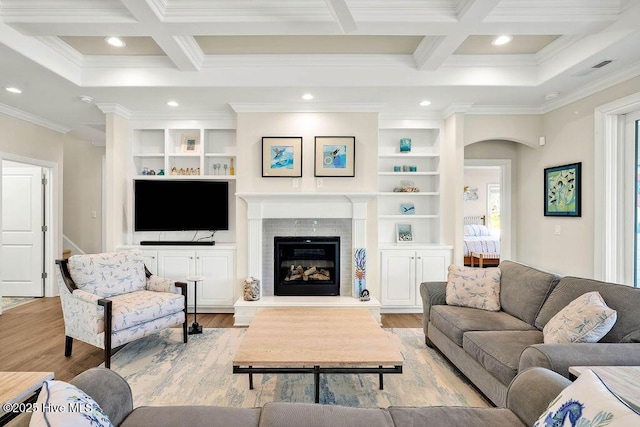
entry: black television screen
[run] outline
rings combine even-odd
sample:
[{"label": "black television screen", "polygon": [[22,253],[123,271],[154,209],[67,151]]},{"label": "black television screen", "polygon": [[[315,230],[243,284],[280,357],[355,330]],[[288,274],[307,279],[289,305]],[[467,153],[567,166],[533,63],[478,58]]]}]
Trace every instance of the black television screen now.
[{"label": "black television screen", "polygon": [[134,180],[134,231],[141,231],[228,230],[229,225],[228,216],[228,185],[227,181],[180,180]]}]

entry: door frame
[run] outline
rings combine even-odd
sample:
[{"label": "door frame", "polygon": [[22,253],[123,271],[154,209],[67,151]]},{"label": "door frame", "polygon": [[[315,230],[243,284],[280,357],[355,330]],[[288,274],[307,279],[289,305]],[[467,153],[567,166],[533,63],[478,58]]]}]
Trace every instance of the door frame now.
[{"label": "door frame", "polygon": [[[47,276],[44,282],[44,296],[49,297],[57,295],[57,293],[54,285],[55,281],[54,266],[56,249],[60,235],[60,228],[57,220],[58,204],[58,166],[56,163],[3,152],[0,152],[0,172],[2,171],[2,161],[5,160],[41,167],[47,180],[47,185],[44,193],[45,199],[44,203],[45,209],[44,221],[48,228],[48,236],[43,244],[44,250],[44,263],[46,267]],[[0,194],[2,190],[2,174],[0,173]],[[2,233],[0,233],[0,252],[2,247]],[[0,231],[2,228],[2,219],[0,214]],[[0,270],[0,281],[2,273]],[[41,269],[42,265],[37,267]]]},{"label": "door frame", "polygon": [[512,218],[512,199],[511,170],[511,159],[464,159],[464,168],[470,167],[474,168],[489,167],[498,168],[500,171],[500,182],[501,194],[500,201],[501,217],[500,260],[507,259],[512,260],[516,259],[516,250],[513,244],[515,235]]}]

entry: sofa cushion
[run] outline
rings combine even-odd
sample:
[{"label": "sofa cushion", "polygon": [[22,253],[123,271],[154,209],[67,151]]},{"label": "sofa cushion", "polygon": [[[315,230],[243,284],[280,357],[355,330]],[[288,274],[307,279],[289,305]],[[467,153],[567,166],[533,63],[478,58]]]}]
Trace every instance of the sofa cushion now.
[{"label": "sofa cushion", "polygon": [[183,311],[184,307],[184,296],[172,293],[148,291],[139,291],[115,296],[109,299],[113,302],[113,313],[112,330],[115,332],[133,327],[165,316]]},{"label": "sofa cushion", "polygon": [[587,292],[598,291],[608,306],[617,312],[617,320],[613,327],[599,342],[640,342],[640,301],[640,289],[629,286],[609,283],[588,279],[567,276],[563,278],[553,291],[542,308],[534,324],[540,329],[543,329],[550,319],[577,297]]},{"label": "sofa cushion", "polygon": [[558,275],[550,273],[512,261],[505,260],[500,263],[499,267],[501,271],[501,278],[500,301],[502,310],[532,325],[545,300],[561,278]]},{"label": "sofa cushion", "polygon": [[120,426],[123,427],[145,427],[149,426],[160,427],[191,426],[232,427],[259,426],[260,408],[238,408],[207,406],[142,406],[133,410]]},{"label": "sofa cushion", "polygon": [[532,330],[536,328],[502,311],[497,312],[493,312],[471,308],[445,305],[437,305],[432,307],[430,314],[430,322],[445,335],[459,346],[463,345],[463,334],[468,331],[478,331],[487,330],[491,331],[512,330]]},{"label": "sofa cushion", "polygon": [[463,343],[463,349],[480,364],[491,374],[505,385],[509,384],[518,372],[519,361],[521,353],[527,346],[541,343],[543,338],[542,332],[535,329],[527,331],[480,331],[468,332],[464,334]]},{"label": "sofa cushion", "polygon": [[304,403],[274,402],[264,404],[260,418],[260,427],[297,427],[301,426],[310,427],[323,427],[327,426],[344,427],[360,426],[373,427],[392,427],[394,424],[389,413],[386,409],[372,408],[357,408],[341,406]]},{"label": "sofa cushion", "polygon": [[[593,371],[587,370],[579,376],[577,380],[562,391],[557,398],[552,401],[547,409],[535,423],[533,427],[545,427],[551,425],[567,425],[567,420],[573,426],[616,426],[623,427],[640,425],[640,415],[615,395]],[[562,420],[566,422],[561,424]]]},{"label": "sofa cushion", "polygon": [[491,311],[500,311],[500,305],[499,295],[500,289],[500,272],[499,268],[472,268],[450,265],[448,268],[448,277],[446,291],[446,304],[451,305],[462,306],[481,309]]},{"label": "sofa cushion", "polygon": [[522,422],[511,410],[504,408],[484,408],[441,406],[435,406],[433,407],[389,407],[389,412],[394,422],[395,426],[434,427],[473,426],[525,426]]},{"label": "sofa cushion", "polygon": [[144,259],[140,250],[71,256],[68,261],[70,275],[78,288],[93,294],[108,298],[113,296],[146,289],[146,278],[144,268]]},{"label": "sofa cushion", "polygon": [[597,291],[592,291],[584,294],[575,299],[553,317],[545,326],[543,330],[544,338],[544,343],[561,343],[598,342],[602,337],[608,333],[615,323],[617,317],[615,311],[608,307],[600,295]]}]

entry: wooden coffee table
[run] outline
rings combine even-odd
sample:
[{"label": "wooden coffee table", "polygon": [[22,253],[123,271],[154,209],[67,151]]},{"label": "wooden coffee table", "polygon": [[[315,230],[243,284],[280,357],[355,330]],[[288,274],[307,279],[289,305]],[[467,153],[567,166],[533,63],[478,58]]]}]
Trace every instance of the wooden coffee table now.
[{"label": "wooden coffee table", "polygon": [[4,405],[0,411],[0,426],[4,425],[21,413],[29,412],[33,412],[35,408],[34,404],[44,381],[54,379],[54,372],[0,372],[0,402]]},{"label": "wooden coffee table", "polygon": [[249,374],[249,387],[253,390],[253,374],[282,373],[314,374],[315,402],[319,404],[319,375],[332,373],[351,374],[379,374],[379,387],[383,390],[383,373],[402,373],[403,358],[400,352],[392,342],[388,333],[383,330],[366,308],[306,308],[265,308],[258,311],[251,322],[233,359],[233,373]]}]

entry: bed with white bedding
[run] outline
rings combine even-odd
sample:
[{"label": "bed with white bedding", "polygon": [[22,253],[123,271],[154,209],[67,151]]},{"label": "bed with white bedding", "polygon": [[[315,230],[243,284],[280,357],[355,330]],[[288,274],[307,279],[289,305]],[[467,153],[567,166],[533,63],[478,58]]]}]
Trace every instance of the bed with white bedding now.
[{"label": "bed with white bedding", "polygon": [[[500,237],[492,234],[488,228],[484,225],[484,216],[479,217],[465,217],[464,234],[463,238],[464,248],[464,265],[471,265],[471,257],[472,253],[480,254],[484,254],[484,258],[492,260],[491,264],[498,265],[500,257]],[[473,223],[474,219],[478,222],[483,223]]]}]

